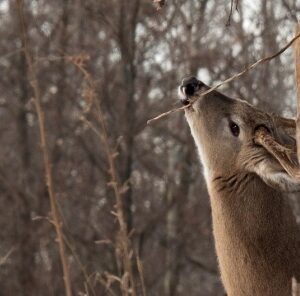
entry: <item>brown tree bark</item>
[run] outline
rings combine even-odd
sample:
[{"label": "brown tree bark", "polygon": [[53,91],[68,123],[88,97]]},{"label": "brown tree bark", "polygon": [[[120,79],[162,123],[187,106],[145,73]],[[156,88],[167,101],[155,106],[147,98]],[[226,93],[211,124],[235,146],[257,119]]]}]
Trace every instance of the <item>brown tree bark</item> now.
[{"label": "brown tree bark", "polygon": [[[191,184],[191,175],[188,169],[192,166],[193,148],[194,148],[193,141],[189,134],[188,128],[186,126],[183,130],[186,135],[186,145],[179,148],[176,152],[174,148],[174,155],[170,154],[170,163],[169,172],[170,178],[174,177],[174,172],[178,173],[177,185],[174,180],[169,180],[170,187],[167,193],[167,201],[169,209],[166,216],[166,227],[167,231],[166,236],[166,271],[164,281],[164,295],[169,296],[173,296],[177,295],[177,289],[180,278],[182,262],[184,251],[184,246],[186,242],[184,235],[184,205],[188,198],[189,189]],[[175,177],[177,179],[176,174]]]},{"label": "brown tree bark", "polygon": [[23,0],[16,0],[17,7],[20,24],[21,38],[23,39],[24,47],[24,54],[27,65],[28,72],[28,76],[32,89],[34,97],[34,102],[38,118],[41,147],[43,158],[45,181],[47,187],[51,208],[51,222],[53,225],[56,232],[59,252],[63,271],[63,279],[65,287],[65,296],[72,296],[71,282],[70,277],[69,268],[66,255],[65,246],[62,228],[62,224],[57,202],[56,195],[54,189],[52,170],[45,129],[45,116],[42,108],[39,85],[38,83],[36,70],[32,55],[28,37],[27,26],[24,15],[24,5]]},{"label": "brown tree bark", "polygon": [[[123,79],[124,87],[126,88],[125,99],[125,111],[124,115],[126,119],[123,136],[124,142],[124,149],[122,152],[123,164],[120,170],[121,183],[130,182],[130,179],[133,167],[133,152],[134,148],[135,126],[136,120],[134,94],[135,96],[136,72],[136,66],[135,62],[136,46],[135,36],[139,10],[140,4],[140,0],[136,0],[129,4],[123,1],[121,2],[120,7],[119,30],[119,44],[122,61]],[[128,231],[130,232],[133,226],[131,207],[132,209],[132,189],[129,183],[129,187],[123,198],[123,205]]]},{"label": "brown tree bark", "polygon": [[[297,105],[296,124],[296,135],[297,153],[298,163],[300,163],[300,40],[298,39],[297,39],[294,44],[294,52],[295,74],[295,79],[297,98]],[[292,285],[292,296],[299,296],[300,294],[300,287],[299,283],[297,283],[296,279],[293,278]],[[300,32],[300,24],[298,23],[296,30],[295,36],[297,36]]]},{"label": "brown tree bark", "polygon": [[[295,71],[295,77],[297,96],[297,106],[296,125],[296,132],[297,152],[297,156],[299,164],[300,162],[300,41],[298,38],[295,42],[294,47],[294,51]],[[298,24],[296,30],[296,34],[297,36],[300,32],[300,24]]]},{"label": "brown tree bark", "polygon": [[[18,91],[19,103],[17,114],[16,123],[19,143],[21,171],[20,186],[22,189],[22,194],[18,194],[18,217],[19,217],[17,225],[18,245],[18,251],[20,254],[20,259],[18,273],[23,294],[21,295],[32,295],[35,288],[35,277],[34,279],[35,263],[34,258],[36,250],[36,245],[33,239],[32,233],[34,232],[33,228],[34,224],[31,218],[31,213],[34,208],[34,201],[31,196],[27,194],[28,185],[30,182],[30,171],[31,155],[29,143],[29,134],[28,130],[26,104],[29,99],[30,93],[28,87],[26,78],[28,74],[26,64],[25,56],[23,54],[18,57],[19,83]],[[21,31],[21,24],[18,24],[17,30]],[[22,39],[20,41],[23,49],[24,47],[24,43]],[[31,268],[27,269],[29,265]]]}]

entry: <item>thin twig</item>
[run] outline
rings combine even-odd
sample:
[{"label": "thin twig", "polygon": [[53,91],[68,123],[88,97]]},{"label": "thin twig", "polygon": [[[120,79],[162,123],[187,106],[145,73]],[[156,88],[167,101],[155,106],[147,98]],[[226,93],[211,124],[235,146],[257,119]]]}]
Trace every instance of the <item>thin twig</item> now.
[{"label": "thin twig", "polygon": [[146,296],[146,291],[144,277],[144,273],[142,263],[138,255],[136,257],[137,262],[137,266],[140,277],[141,284],[142,288],[142,292],[143,296]]},{"label": "thin twig", "polygon": [[291,18],[298,24],[298,22],[297,13],[292,9],[291,8],[287,2],[286,0],[282,0],[283,7],[285,7],[288,12],[289,13]]},{"label": "thin twig", "polygon": [[63,272],[63,276],[65,291],[66,296],[72,296],[71,284],[65,249],[61,222],[60,220],[54,188],[52,173],[46,135],[45,130],[45,122],[44,113],[41,105],[40,96],[40,90],[38,85],[36,69],[34,65],[32,56],[30,52],[29,41],[27,35],[27,29],[23,9],[23,0],[17,0],[18,14],[20,22],[21,31],[21,35],[22,41],[24,45],[24,53],[28,68],[29,80],[33,91],[34,97],[34,102],[38,118],[39,129],[41,145],[41,148],[43,156],[46,184],[49,196],[50,201],[51,213],[53,218],[53,222],[57,237],[59,251]]},{"label": "thin twig", "polygon": [[0,266],[4,265],[7,261],[8,259],[15,250],[17,248],[13,247],[4,255],[4,256],[0,258]]},{"label": "thin twig", "polygon": [[[230,26],[231,24],[231,20],[233,12],[234,0],[231,0],[230,9],[229,15],[226,23],[226,27]],[[238,7],[239,3],[239,0],[235,0],[235,10],[238,11],[239,11]]]},{"label": "thin twig", "polygon": [[157,116],[147,121],[147,124],[150,124],[157,120],[162,118],[172,113],[183,110],[189,107],[196,101],[201,97],[208,94],[221,86],[230,82],[240,77],[251,70],[255,68],[259,65],[263,63],[267,62],[277,57],[287,50],[300,36],[300,33],[293,38],[282,48],[277,52],[274,54],[264,58],[262,58],[257,61],[248,67],[247,67],[242,71],[232,76],[207,90],[202,93],[188,105],[177,108],[172,109]]},{"label": "thin twig", "polygon": [[227,22],[226,23],[226,27],[230,26],[231,22],[231,19],[233,11],[234,0],[231,0],[230,9],[230,11]]},{"label": "thin twig", "polygon": [[236,11],[239,11],[239,7],[238,9],[239,4],[239,0],[236,0],[236,4],[235,7]]},{"label": "thin twig", "polygon": [[76,252],[75,248],[73,246],[66,236],[64,234],[64,240],[67,247],[69,248],[81,270],[85,279],[86,289],[87,293],[90,289],[92,292],[93,296],[96,296],[96,293],[91,283],[85,267],[81,261],[80,258]]},{"label": "thin twig", "polygon": [[101,276],[96,278],[100,283],[102,285],[105,287],[107,293],[108,293],[112,296],[117,296],[114,292],[110,287],[111,282],[111,278],[110,280],[109,278],[107,283],[104,278]]},{"label": "thin twig", "polygon": [[129,241],[127,227],[124,216],[122,202],[122,198],[120,193],[122,189],[119,184],[114,162],[114,154],[111,150],[108,141],[108,136],[107,134],[103,115],[101,110],[98,105],[98,110],[99,118],[101,125],[101,132],[89,121],[84,117],[81,118],[89,127],[100,139],[102,141],[109,164],[109,171],[111,176],[111,180],[110,185],[113,189],[116,199],[116,205],[117,213],[114,215],[117,217],[120,228],[120,235],[119,244],[122,251],[122,258],[120,258],[123,262],[124,267],[124,271],[129,274],[130,284],[126,281],[121,281],[122,287],[121,287],[124,294],[127,295],[130,288],[132,290],[132,294],[136,295],[133,276],[131,261]]},{"label": "thin twig", "polygon": [[[94,101],[96,108],[96,114],[100,127],[100,131],[89,121],[83,116],[81,119],[85,121],[92,130],[97,134],[103,145],[105,154],[108,161],[111,180],[109,183],[113,190],[116,201],[116,215],[119,226],[119,234],[118,245],[121,251],[120,258],[123,264],[124,272],[121,283],[122,294],[126,296],[130,294],[134,296],[136,295],[134,279],[132,267],[132,249],[131,251],[129,236],[126,222],[123,208],[122,195],[124,185],[120,184],[115,163],[115,151],[110,146],[108,134],[104,114],[101,108],[99,101],[90,99],[92,101]],[[79,63],[75,60],[71,58],[68,60],[73,63],[82,74],[90,89],[89,95],[92,96],[95,94],[96,87],[93,79],[82,63]]]}]

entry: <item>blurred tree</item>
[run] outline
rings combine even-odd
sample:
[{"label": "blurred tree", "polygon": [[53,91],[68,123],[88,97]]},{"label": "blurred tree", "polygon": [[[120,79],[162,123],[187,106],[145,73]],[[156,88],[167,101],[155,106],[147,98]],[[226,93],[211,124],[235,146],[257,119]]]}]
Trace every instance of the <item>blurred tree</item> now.
[{"label": "blurred tree", "polygon": [[[151,1],[143,0],[126,1],[116,0],[36,1],[26,0],[25,4],[29,35],[37,68],[56,189],[66,237],[69,242],[68,257],[74,295],[106,295],[110,292],[120,296],[119,284],[110,275],[122,276],[118,260],[116,247],[118,226],[113,215],[115,201],[112,190],[107,184],[111,180],[103,145],[98,136],[80,119],[83,115],[99,130],[99,122],[94,115],[96,102],[101,103],[108,129],[110,146],[117,151],[116,162],[120,183],[129,185],[123,196],[123,203],[132,245],[142,261],[147,295],[224,295],[218,275],[210,223],[210,207],[205,185],[198,167],[198,160],[189,130],[181,112],[147,127],[145,122],[153,116],[174,106],[177,102],[176,89],[182,78],[188,75],[196,75],[205,82],[212,85],[239,71],[259,58],[277,51],[293,33],[300,6],[300,1],[257,2],[240,0],[238,10],[232,10],[230,26],[226,26],[230,10],[230,1],[210,0],[182,0],[168,1],[158,12]],[[0,216],[1,233],[0,257],[10,256],[0,264],[0,295],[63,295],[63,285],[54,231],[47,220],[49,205],[43,174],[42,159],[40,154],[37,119],[32,102],[17,15],[15,1],[1,0],[0,5],[0,70],[3,74],[0,81],[0,128],[1,146],[0,179],[1,201]],[[290,52],[233,82],[221,90],[229,95],[238,96],[267,110],[292,115],[295,109],[295,94],[293,76],[292,54]],[[92,96],[86,79],[73,63],[74,59],[82,59],[84,68],[93,80],[96,92]],[[142,295],[138,271],[136,265],[134,269],[138,295]],[[294,198],[295,209],[299,212],[299,206]]]}]

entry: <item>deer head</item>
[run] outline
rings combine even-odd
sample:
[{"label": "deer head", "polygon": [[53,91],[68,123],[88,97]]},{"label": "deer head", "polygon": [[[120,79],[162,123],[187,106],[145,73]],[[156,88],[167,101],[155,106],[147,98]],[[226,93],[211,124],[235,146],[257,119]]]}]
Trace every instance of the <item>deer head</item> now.
[{"label": "deer head", "polygon": [[[185,114],[197,146],[204,169],[204,174],[208,184],[214,178],[221,175],[226,176],[230,172],[234,171],[239,172],[251,172],[257,174],[268,186],[285,191],[300,191],[300,182],[292,176],[287,170],[287,163],[279,160],[283,153],[291,164],[297,165],[295,150],[295,122],[290,119],[286,119],[260,110],[242,100],[230,98],[216,91],[215,90],[204,96],[200,94],[209,89],[207,85],[193,77],[183,79],[179,92],[182,103],[186,105]],[[262,146],[260,142],[255,140],[258,132],[263,128],[270,135],[270,139],[274,139],[274,142],[286,152],[280,152],[275,155]]]}]

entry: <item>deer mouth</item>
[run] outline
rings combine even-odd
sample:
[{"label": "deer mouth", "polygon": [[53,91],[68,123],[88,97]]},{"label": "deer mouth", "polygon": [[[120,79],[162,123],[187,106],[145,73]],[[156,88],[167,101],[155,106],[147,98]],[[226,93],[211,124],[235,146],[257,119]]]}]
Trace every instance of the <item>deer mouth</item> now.
[{"label": "deer mouth", "polygon": [[180,86],[178,90],[179,98],[180,98],[180,102],[185,106],[189,104],[190,103],[190,99],[184,92],[184,91],[181,86]]},{"label": "deer mouth", "polygon": [[191,91],[190,89],[182,85],[180,85],[178,89],[178,93],[180,100],[181,103],[186,106],[187,105],[191,102],[191,95],[189,94]]}]

